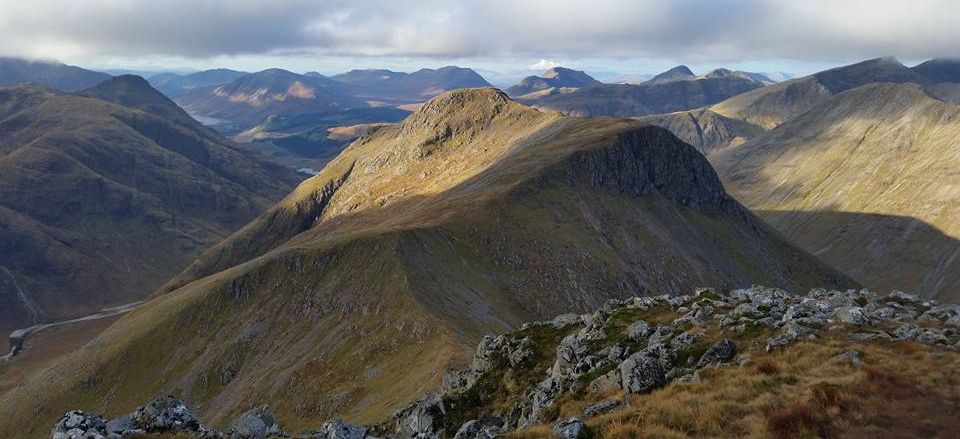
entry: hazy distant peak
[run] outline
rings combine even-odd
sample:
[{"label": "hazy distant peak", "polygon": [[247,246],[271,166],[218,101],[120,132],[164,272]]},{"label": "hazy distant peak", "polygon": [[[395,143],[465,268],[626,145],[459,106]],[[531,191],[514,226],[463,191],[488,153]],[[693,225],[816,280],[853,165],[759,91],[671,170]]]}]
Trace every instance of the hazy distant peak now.
[{"label": "hazy distant peak", "polygon": [[680,80],[694,79],[696,76],[686,65],[679,65],[668,70],[653,77],[649,82],[654,83],[662,83]]},{"label": "hazy distant peak", "polygon": [[558,66],[548,70],[541,76],[529,76],[523,79],[517,84],[508,89],[507,93],[512,96],[520,96],[535,92],[554,88],[558,89],[563,88],[577,88],[602,83],[583,71],[575,70]]}]

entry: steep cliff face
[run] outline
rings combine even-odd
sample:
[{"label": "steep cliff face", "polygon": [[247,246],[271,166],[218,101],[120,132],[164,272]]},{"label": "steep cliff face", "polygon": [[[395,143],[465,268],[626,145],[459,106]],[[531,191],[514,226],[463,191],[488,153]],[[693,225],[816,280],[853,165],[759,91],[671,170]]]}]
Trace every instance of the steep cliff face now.
[{"label": "steep cliff face", "polygon": [[662,129],[627,119],[567,117],[522,106],[494,89],[468,89],[440,95],[399,125],[382,128],[355,142],[318,175],[305,182],[267,213],[204,255],[161,294],[50,371],[0,399],[2,428],[33,423],[20,416],[30,400],[37,424],[47,428],[68,408],[96,405],[100,394],[116,395],[102,405],[108,414],[127,412],[160,391],[178,389],[213,426],[221,424],[256,401],[274,404],[276,417],[295,430],[338,415],[365,422],[381,422],[401,404],[437,384],[446,366],[463,364],[472,345],[485,332],[507,329],[534,318],[593,308],[608,299],[655,293],[675,293],[706,284],[729,287],[761,283],[804,289],[816,285],[853,286],[851,281],[787,243],[729,197],[702,155]]}]

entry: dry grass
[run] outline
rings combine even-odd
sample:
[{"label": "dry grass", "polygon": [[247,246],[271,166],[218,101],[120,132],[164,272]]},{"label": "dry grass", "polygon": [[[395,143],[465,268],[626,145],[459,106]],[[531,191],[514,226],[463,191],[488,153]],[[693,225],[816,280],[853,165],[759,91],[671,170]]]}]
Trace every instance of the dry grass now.
[{"label": "dry grass", "polygon": [[[816,341],[799,342],[777,353],[748,352],[754,359],[744,367],[732,366],[700,370],[700,383],[674,384],[650,394],[629,396],[626,409],[586,421],[594,437],[629,438],[719,437],[861,437],[879,434],[883,437],[942,437],[960,428],[956,414],[960,412],[960,354],[918,344],[883,342],[853,345],[845,340],[845,332],[835,331]],[[603,398],[596,395],[560,408],[565,417],[579,414],[583,406]],[[836,355],[852,348],[859,350],[867,365],[857,370],[849,361]],[[523,430],[514,437],[535,437]]]}]

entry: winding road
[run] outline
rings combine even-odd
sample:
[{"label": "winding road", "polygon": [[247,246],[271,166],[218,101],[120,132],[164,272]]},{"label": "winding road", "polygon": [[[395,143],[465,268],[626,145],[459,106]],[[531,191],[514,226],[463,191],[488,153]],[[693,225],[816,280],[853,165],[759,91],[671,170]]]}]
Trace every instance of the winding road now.
[{"label": "winding road", "polygon": [[49,328],[68,324],[110,317],[130,312],[144,302],[142,301],[135,302],[114,307],[102,309],[96,313],[82,317],[56,322],[39,324],[15,330],[9,336],[10,352],[0,357],[0,362],[8,361],[23,349],[24,344],[28,336],[39,331]]}]

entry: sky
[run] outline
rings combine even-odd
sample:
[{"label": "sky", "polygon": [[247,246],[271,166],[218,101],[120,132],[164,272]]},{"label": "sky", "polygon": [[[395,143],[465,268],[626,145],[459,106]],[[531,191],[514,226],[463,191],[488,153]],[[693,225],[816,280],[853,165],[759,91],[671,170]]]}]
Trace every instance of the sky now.
[{"label": "sky", "polygon": [[387,68],[404,71],[453,65],[472,67],[493,79],[527,75],[557,65],[580,69],[604,78],[655,73],[682,63],[701,73],[719,66],[752,71],[804,74],[859,60],[892,55],[909,64],[936,56],[960,56],[960,0],[947,0],[383,0],[0,0],[0,55],[55,59],[89,68],[157,70],[224,67],[251,71],[274,67],[331,74],[357,68]]}]

